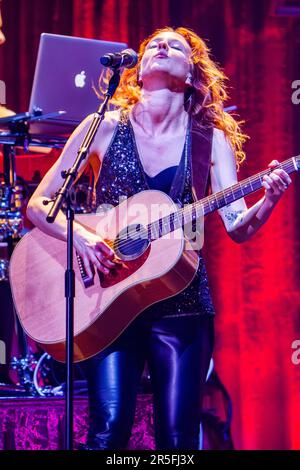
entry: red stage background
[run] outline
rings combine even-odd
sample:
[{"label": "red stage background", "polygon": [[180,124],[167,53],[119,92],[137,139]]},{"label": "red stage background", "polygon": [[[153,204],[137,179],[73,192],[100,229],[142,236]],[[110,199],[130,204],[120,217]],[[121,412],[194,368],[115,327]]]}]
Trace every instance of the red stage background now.
[{"label": "red stage background", "polygon": [[[263,169],[274,158],[281,160],[300,153],[300,106],[292,103],[292,82],[300,78],[300,16],[283,16],[276,14],[276,3],[270,0],[177,0],[47,0],[3,0],[4,31],[8,41],[0,50],[0,78],[7,83],[7,105],[18,112],[27,110],[40,34],[47,32],[127,42],[131,48],[137,49],[139,41],[158,27],[183,25],[194,29],[199,35],[208,40],[214,55],[230,77],[231,97],[229,104],[237,104],[241,118],[246,121],[245,130],[252,137],[247,146],[247,161],[240,173],[240,179]],[[212,216],[207,220],[206,245],[205,252],[217,314],[215,359],[218,372],[233,398],[233,436],[236,449],[300,449],[300,366],[292,363],[292,342],[300,338],[300,217],[299,213],[300,179],[298,175],[266,225],[248,244],[235,245],[226,234],[217,215]],[[256,195],[247,200],[250,205],[261,195]]]}]

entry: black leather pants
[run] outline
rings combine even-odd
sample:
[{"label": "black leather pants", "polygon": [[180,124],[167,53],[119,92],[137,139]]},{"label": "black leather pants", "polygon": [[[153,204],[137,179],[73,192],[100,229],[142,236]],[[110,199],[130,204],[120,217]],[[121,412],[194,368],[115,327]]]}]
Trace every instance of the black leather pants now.
[{"label": "black leather pants", "polygon": [[86,361],[82,365],[88,382],[90,410],[90,426],[87,447],[99,449],[125,449],[130,438],[134,417],[137,393],[145,362],[147,360],[153,390],[156,449],[199,449],[199,430],[202,395],[213,347],[213,316],[186,316],[152,320],[143,314],[134,321],[112,345],[96,356]]}]

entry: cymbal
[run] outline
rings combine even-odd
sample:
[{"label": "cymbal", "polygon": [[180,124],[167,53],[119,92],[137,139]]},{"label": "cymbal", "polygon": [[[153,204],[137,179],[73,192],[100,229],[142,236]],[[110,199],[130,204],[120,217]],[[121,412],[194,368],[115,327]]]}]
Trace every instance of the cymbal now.
[{"label": "cymbal", "polygon": [[66,111],[60,110],[59,111],[51,113],[44,114],[40,113],[28,113],[30,112],[21,113],[10,116],[4,117],[5,118],[0,118],[0,126],[3,125],[8,125],[13,123],[22,122],[20,121],[29,122],[41,120],[44,120],[53,118],[58,117],[66,113]]},{"label": "cymbal", "polygon": [[[56,137],[44,135],[43,136],[30,134],[32,135],[29,135],[28,144],[31,147],[48,147],[53,148],[62,149],[66,143],[69,136],[68,135],[64,136],[54,136]],[[8,132],[0,132],[0,144],[4,144],[13,146],[17,147],[21,147],[25,146],[19,141],[21,135]]]},{"label": "cymbal", "polygon": [[45,135],[33,135],[30,131],[30,123],[37,121],[51,119],[59,117],[67,113],[65,111],[61,110],[52,113],[42,114],[42,110],[38,109],[31,113],[27,112],[5,117],[0,119],[0,129],[2,128],[2,132],[0,131],[0,144],[6,144],[12,146],[25,146],[38,147],[63,148],[69,135],[57,136],[53,137]]}]

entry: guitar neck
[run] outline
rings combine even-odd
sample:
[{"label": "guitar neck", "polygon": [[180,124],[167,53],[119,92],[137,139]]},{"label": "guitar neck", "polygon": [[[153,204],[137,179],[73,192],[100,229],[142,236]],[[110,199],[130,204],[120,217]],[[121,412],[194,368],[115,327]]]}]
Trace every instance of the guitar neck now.
[{"label": "guitar neck", "polygon": [[[170,233],[199,218],[215,211],[262,188],[263,177],[269,174],[274,170],[269,168],[251,177],[245,179],[231,186],[226,189],[213,194],[193,203],[188,205],[181,209],[151,223],[147,226],[149,239],[154,240]],[[296,156],[288,159],[280,163],[277,167],[282,169],[289,174],[300,170],[300,156]]]}]

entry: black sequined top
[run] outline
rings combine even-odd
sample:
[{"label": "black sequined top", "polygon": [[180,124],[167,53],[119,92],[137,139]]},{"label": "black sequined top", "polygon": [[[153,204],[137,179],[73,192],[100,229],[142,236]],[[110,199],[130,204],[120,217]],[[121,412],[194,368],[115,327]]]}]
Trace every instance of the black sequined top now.
[{"label": "black sequined top", "polygon": [[[119,204],[123,197],[129,197],[141,191],[149,189],[149,180],[144,171],[138,152],[133,129],[127,113],[122,112],[109,146],[103,158],[100,175],[96,185],[96,203],[97,207],[101,204],[111,204],[115,206]],[[152,315],[162,317],[170,317],[186,315],[201,315],[205,314],[214,315],[215,313],[210,293],[205,265],[200,250],[199,252],[199,267],[192,281],[187,288],[175,296],[159,302],[147,308],[144,313],[148,312]],[[180,200],[181,204],[189,204],[193,202],[191,179],[191,172],[190,155],[188,155],[188,163],[186,168],[182,194]],[[182,166],[184,155],[190,154],[190,148],[188,134],[180,163],[175,172],[172,185]]]}]

